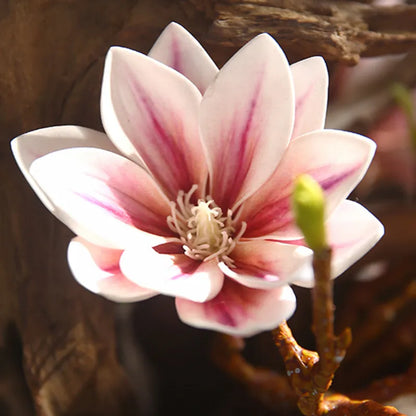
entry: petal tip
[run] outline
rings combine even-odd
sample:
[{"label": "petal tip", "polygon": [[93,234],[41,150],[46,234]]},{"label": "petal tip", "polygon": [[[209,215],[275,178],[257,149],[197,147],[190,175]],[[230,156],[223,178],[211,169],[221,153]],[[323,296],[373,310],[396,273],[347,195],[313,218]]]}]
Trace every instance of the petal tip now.
[{"label": "petal tip", "polygon": [[[265,48],[263,49],[265,52],[269,52],[273,50],[277,51],[284,56],[287,62],[286,55],[281,47],[274,37],[267,33],[261,33],[248,42],[242,49],[244,49],[248,46],[253,47],[255,50],[259,48]],[[259,52],[263,50],[259,49]]]},{"label": "petal tip", "polygon": [[185,31],[187,34],[189,33],[183,26],[178,23],[174,21],[172,21],[166,26],[162,33],[169,31],[176,32],[184,33]]}]

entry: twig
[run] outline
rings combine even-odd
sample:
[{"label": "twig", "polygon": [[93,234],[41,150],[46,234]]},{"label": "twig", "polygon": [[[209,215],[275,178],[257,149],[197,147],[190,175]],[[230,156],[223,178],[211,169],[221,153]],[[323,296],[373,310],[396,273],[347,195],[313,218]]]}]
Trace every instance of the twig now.
[{"label": "twig", "polygon": [[[364,414],[368,416],[404,416],[394,408],[389,406],[384,406],[372,400],[353,400],[344,395],[328,393],[334,374],[343,359],[351,338],[349,328],[338,337],[334,335],[333,323],[334,307],[332,301],[332,282],[330,278],[330,269],[331,253],[329,249],[316,251],[313,263],[316,282],[313,291],[313,329],[316,337],[317,353],[303,348],[296,342],[288,325],[284,322],[272,332],[274,341],[284,360],[287,375],[293,390],[288,385],[286,377],[266,369],[253,366],[245,360],[241,353],[244,347],[244,341],[239,338],[223,335],[219,335],[214,352],[214,359],[218,365],[235,379],[244,384],[250,393],[270,409],[279,409],[283,400],[287,404],[295,401],[297,396],[298,406],[304,415],[313,416],[323,415],[330,416],[358,416]],[[407,377],[414,376],[415,363],[409,370]],[[403,377],[391,380],[403,386]],[[371,397],[364,394],[360,398]]]},{"label": "twig", "polygon": [[401,395],[410,394],[414,394],[416,391],[416,353],[415,353],[411,364],[408,370],[405,374],[394,375],[375,381],[367,388],[354,393],[354,399],[360,399],[365,397],[369,397],[380,402],[387,402]]},{"label": "twig", "polygon": [[317,353],[303,348],[297,343],[293,336],[291,331],[286,322],[283,322],[279,327],[272,331],[273,339],[281,354],[284,360],[287,374],[298,397],[308,393],[311,389],[310,370],[317,362],[319,358]]},{"label": "twig", "polygon": [[328,408],[326,415],[329,416],[364,416],[362,415],[371,416],[407,416],[397,411],[394,407],[388,406],[384,406],[374,401],[370,400],[357,401],[349,399],[348,397],[341,395],[332,395],[326,399],[326,404]]},{"label": "twig", "polygon": [[298,405],[304,415],[320,415],[326,412],[328,408],[323,395],[328,391],[335,373],[345,355],[346,350],[351,340],[350,329],[345,330],[339,338],[334,335],[333,324],[333,317],[334,307],[332,301],[332,282],[330,278],[331,250],[326,248],[315,252],[314,256],[313,265],[315,276],[315,286],[313,290],[313,330],[316,338],[317,352],[308,351],[298,345],[286,323],[279,326],[273,333],[274,340],[284,360],[287,372],[293,387],[299,398]]},{"label": "twig", "polygon": [[334,336],[334,316],[333,293],[333,283],[330,276],[331,254],[330,249],[326,249],[314,253],[313,265],[315,277],[315,285],[312,291],[313,303],[313,331],[315,335],[318,356],[319,360],[312,370],[315,386],[317,390],[321,395],[319,402],[322,402],[322,396],[330,387],[335,372],[345,356],[346,350],[351,342],[351,333],[349,328],[345,329],[339,337]]},{"label": "twig", "polygon": [[281,410],[283,401],[286,407],[296,407],[296,396],[289,383],[287,377],[265,368],[257,367],[252,365],[243,357],[242,352],[245,344],[243,339],[223,334],[220,334],[216,337],[212,356],[214,361],[219,367],[233,378],[244,385],[250,394],[270,409]]}]

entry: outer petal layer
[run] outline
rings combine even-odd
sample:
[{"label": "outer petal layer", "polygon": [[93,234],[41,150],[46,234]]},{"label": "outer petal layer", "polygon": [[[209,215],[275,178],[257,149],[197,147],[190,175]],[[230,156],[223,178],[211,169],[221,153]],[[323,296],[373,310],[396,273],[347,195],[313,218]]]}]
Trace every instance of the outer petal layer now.
[{"label": "outer petal layer", "polygon": [[367,170],[375,151],[375,143],[369,139],[354,133],[332,130],[322,130],[313,132],[292,140],[284,157],[273,175],[259,191],[245,202],[241,219],[247,222],[247,230],[244,237],[257,237],[272,236],[278,239],[290,239],[302,237],[294,223],[291,207],[291,198],[293,183],[297,176],[301,174],[309,174],[319,182],[325,192],[326,202],[326,212],[329,216],[339,203],[346,198],[362,178]]},{"label": "outer petal layer", "polygon": [[179,24],[171,22],[164,30],[155,43],[148,55],[157,60],[181,73],[196,85],[202,95],[218,73],[218,69],[212,60],[196,39],[184,28]]},{"label": "outer petal layer", "polygon": [[251,194],[263,184],[275,169],[288,143],[292,129],[294,113],[294,95],[291,75],[286,58],[279,46],[270,36],[264,34],[258,36],[242,48],[220,71],[217,77],[205,93],[201,106],[201,131],[209,165],[211,193],[215,201],[223,210],[231,207],[239,200]]},{"label": "outer petal layer", "polygon": [[29,172],[31,164],[37,159],[49,153],[66,148],[79,147],[94,147],[112,151],[118,153],[115,147],[105,134],[94,130],[77,126],[57,126],[37,130],[26,133],[14,139],[11,143],[12,151],[18,165],[26,179],[40,199],[49,210],[53,210],[53,206],[50,202],[45,194],[34,180]]},{"label": "outer petal layer", "polygon": [[75,237],[70,243],[68,249],[68,259],[71,270],[74,276],[78,282],[89,290],[106,298],[118,302],[133,302],[143,300],[151,297],[157,295],[157,293],[148,289],[142,288],[125,278],[120,269],[119,262],[122,251],[96,246],[79,237]]},{"label": "outer petal layer", "polygon": [[292,139],[315,130],[320,130],[324,128],[327,104],[328,86],[328,72],[324,60],[320,57],[311,57],[291,65],[290,67],[293,79],[295,92],[295,120],[292,135]]},{"label": "outer petal layer", "polygon": [[291,316],[296,306],[296,298],[289,285],[269,290],[263,290],[248,288],[237,283],[230,279],[226,279],[222,290],[215,298],[210,301],[200,304],[183,299],[176,299],[176,306],[180,319],[191,326],[215,330],[237,336],[248,337],[263,331],[275,328],[283,321]]},{"label": "outer petal layer", "polygon": [[132,249],[126,250],[121,259],[121,267],[125,275],[136,284],[161,293],[167,295],[189,299],[196,302],[204,302],[214,297],[221,289],[223,282],[223,275],[215,261],[203,262],[196,261],[181,253],[181,246],[177,244],[177,249],[171,253],[160,254],[157,249],[148,248]]},{"label": "outer petal layer", "polygon": [[220,263],[221,270],[227,275],[239,283],[248,287],[260,289],[269,289],[287,284],[289,280],[297,269],[301,268],[303,264],[310,263],[312,255],[312,251],[304,246],[298,246],[291,244],[286,244],[274,241],[257,240],[239,241],[232,253],[235,267],[229,268],[225,264]]},{"label": "outer petal layer", "polygon": [[203,184],[206,176],[206,167],[199,136],[198,113],[201,95],[195,86],[178,72],[140,53],[124,48],[112,47],[107,55],[104,73],[101,101],[101,110],[104,127],[109,136],[120,150],[131,157],[142,161],[165,191],[171,200],[175,200],[179,190],[188,191],[193,184]]},{"label": "outer petal layer", "polygon": [[[337,277],[358,260],[374,246],[384,234],[384,230],[383,226],[371,213],[358,203],[347,200],[342,202],[329,218],[326,224],[327,225],[328,241],[333,251],[332,258],[332,278]],[[308,287],[313,287],[313,272],[310,264],[302,268],[296,275],[297,279],[294,283],[301,286]]]},{"label": "outer petal layer", "polygon": [[132,244],[142,243],[143,239],[148,244],[155,244],[159,241],[166,241],[157,235],[166,236],[173,235],[166,223],[166,218],[170,211],[169,203],[145,170],[121,156],[100,149],[82,148],[74,148],[54,152],[36,160],[31,166],[30,173],[48,197],[53,207],[52,212],[63,222],[77,234],[98,245],[121,249]]}]

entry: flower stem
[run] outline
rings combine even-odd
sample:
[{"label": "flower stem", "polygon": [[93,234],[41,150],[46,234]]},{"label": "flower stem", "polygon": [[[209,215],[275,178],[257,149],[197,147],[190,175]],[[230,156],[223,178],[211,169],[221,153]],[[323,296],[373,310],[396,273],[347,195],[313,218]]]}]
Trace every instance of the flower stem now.
[{"label": "flower stem", "polygon": [[326,413],[328,409],[325,402],[324,395],[328,390],[332,382],[335,373],[345,355],[346,350],[351,340],[351,334],[348,328],[337,338],[334,334],[334,322],[333,285],[330,277],[331,251],[328,247],[314,252],[313,266],[315,278],[315,285],[312,291],[313,309],[313,330],[316,340],[317,352],[308,351],[298,345],[286,323],[281,324],[273,333],[274,340],[284,360],[287,372],[293,387],[298,396],[298,407],[305,416],[317,416]]},{"label": "flower stem", "polygon": [[331,250],[326,248],[314,253],[313,264],[315,279],[315,285],[312,290],[313,308],[313,330],[316,341],[316,346],[319,359],[315,366],[312,369],[314,385],[319,394],[318,405],[318,415],[323,413],[325,406],[323,400],[323,395],[329,388],[332,383],[334,375],[345,355],[346,350],[351,342],[351,332],[349,328],[345,329],[338,338],[334,333],[334,312],[335,308],[333,302],[333,283],[331,279]]}]

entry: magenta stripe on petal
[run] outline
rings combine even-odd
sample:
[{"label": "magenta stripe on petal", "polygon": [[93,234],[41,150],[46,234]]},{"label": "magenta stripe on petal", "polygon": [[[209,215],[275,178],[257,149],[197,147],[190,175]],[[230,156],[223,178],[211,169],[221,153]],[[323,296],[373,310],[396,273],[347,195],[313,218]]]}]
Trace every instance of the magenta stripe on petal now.
[{"label": "magenta stripe on petal", "polygon": [[254,278],[259,279],[263,279],[269,282],[278,282],[282,279],[278,276],[271,274],[269,267],[268,269],[266,264],[263,268],[258,265],[254,265],[240,261],[235,261],[235,268],[230,270],[237,272],[241,275],[247,275]]},{"label": "magenta stripe on petal", "polygon": [[210,172],[210,194],[223,211],[233,207],[254,192],[268,179],[275,169],[288,144],[293,123],[294,106],[293,87],[287,62],[281,50],[272,38],[266,35],[259,35],[238,52],[220,71],[217,77],[204,94],[201,105],[201,132]]},{"label": "magenta stripe on petal", "polygon": [[213,80],[218,72],[218,70],[214,63],[196,39],[185,29],[176,23],[172,22],[165,29],[155,43],[148,55],[150,57],[174,69],[182,74],[190,80],[200,91],[203,94],[208,86]]},{"label": "magenta stripe on petal", "polygon": [[[91,195],[74,192],[74,195],[78,195],[81,199],[102,209],[115,218],[126,224],[131,225],[141,230],[152,234],[164,236],[172,236],[172,232],[166,224],[166,219],[158,214],[136,200],[125,194],[115,191],[112,195],[106,194],[108,195],[101,194],[99,199],[97,193],[93,196]],[[139,211],[141,215],[137,216],[132,213]]]},{"label": "magenta stripe on petal", "polygon": [[[249,238],[260,237],[271,233],[275,231],[293,224],[293,214],[291,208],[291,192],[293,184],[288,184],[283,188],[281,197],[277,200],[271,201],[263,205],[257,212],[253,212],[249,218],[245,218],[247,225],[247,230],[243,237]],[[308,172],[303,172],[310,175],[319,182],[326,195],[330,194],[341,183],[355,174],[361,169],[361,165],[357,165],[346,170],[332,174],[331,176],[325,177],[325,173],[331,172],[331,167],[324,167]]]},{"label": "magenta stripe on petal", "polygon": [[[221,159],[217,163],[218,166],[229,166],[229,168],[218,172],[213,173],[214,178],[212,181],[212,193],[224,209],[228,206],[230,209],[241,191],[241,187],[251,167],[251,162],[253,154],[260,139],[260,132],[254,130],[253,123],[257,107],[258,100],[261,90],[258,82],[253,97],[248,107],[247,112],[246,119],[241,130],[239,125],[241,121],[242,116],[236,116],[231,128],[229,141],[224,140],[224,147],[220,155]],[[223,190],[222,195],[219,195],[217,189]],[[230,158],[233,153],[234,157]]]},{"label": "magenta stripe on petal", "polygon": [[155,235],[164,237],[173,235],[167,224],[166,219],[170,212],[169,202],[146,171],[129,160],[113,153],[99,149],[87,148],[75,148],[57,151],[36,160],[30,168],[33,176],[57,208],[54,213],[70,227],[73,231],[98,245],[110,246],[114,248],[124,248],[127,243],[126,239],[132,238],[140,230]]},{"label": "magenta stripe on petal", "polygon": [[[141,173],[142,178],[147,180],[140,183],[139,178],[133,176],[129,169],[122,173],[123,165],[115,165],[119,160],[109,158],[108,163],[113,163],[112,168],[94,169],[94,165],[88,168],[83,172],[74,170],[73,177],[78,179],[68,186],[75,186],[73,193],[87,202],[101,208],[118,220],[150,233],[163,236],[171,236],[172,232],[167,225],[166,216],[169,212],[168,206],[159,193],[155,185],[151,186],[152,180],[141,168],[134,166],[127,161],[123,162]],[[158,195],[160,195],[160,200],[158,201]]]},{"label": "magenta stripe on petal", "polygon": [[247,224],[247,230],[245,233],[244,237],[249,238],[258,237],[266,235],[273,231],[277,230],[287,224],[293,222],[293,216],[291,212],[291,208],[290,195],[287,194],[279,199],[265,204],[256,212],[252,212],[250,216],[244,219]]},{"label": "magenta stripe on petal", "polygon": [[179,254],[177,258],[178,258],[176,265],[178,269],[177,274],[172,274],[169,278],[170,280],[187,279],[192,278],[192,274],[197,270],[201,263],[194,260],[183,254]]},{"label": "magenta stripe on petal", "polygon": [[247,240],[238,242],[231,256],[234,262],[233,267],[228,267],[224,264],[220,262],[219,266],[223,273],[237,282],[247,287],[258,289],[270,289],[278,287],[285,283],[290,282],[297,269],[310,260],[311,251],[305,247],[294,244],[285,244],[284,242],[272,241],[268,241],[261,239]]},{"label": "magenta stripe on petal", "polygon": [[181,73],[183,73],[183,69],[182,65],[181,58],[180,50],[178,40],[176,37],[172,37],[171,44],[172,61],[172,65],[168,65],[170,66],[177,71]]},{"label": "magenta stripe on petal", "polygon": [[260,237],[272,235],[278,238],[290,239],[299,237],[299,231],[293,223],[290,198],[294,181],[299,174],[308,174],[315,178],[323,187],[326,198],[326,212],[329,216],[340,202],[348,196],[364,175],[375,152],[375,143],[368,138],[352,133],[334,130],[317,130],[292,140],[278,167],[266,183],[254,194],[244,202],[240,219],[247,222],[247,230],[243,237]]},{"label": "magenta stripe on petal", "polygon": [[253,289],[241,285],[230,279],[225,279],[221,292],[214,298],[206,302],[198,304],[184,299],[176,299],[176,307],[181,320],[193,326],[210,329],[239,336],[251,336],[264,330],[273,329],[292,314],[295,308],[296,301],[292,290],[287,286],[266,290]]},{"label": "magenta stripe on petal", "polygon": [[119,265],[117,264],[113,265],[100,267],[102,271],[111,274],[117,274],[121,273],[121,270]]},{"label": "magenta stripe on petal", "polygon": [[258,306],[258,300],[256,296],[253,296],[256,290],[257,289],[249,289],[237,283],[232,282],[228,279],[225,279],[221,292],[213,299],[206,304],[206,310],[207,318],[219,322],[220,324],[232,327],[236,327],[243,321],[247,320],[249,316],[248,311]]},{"label": "magenta stripe on petal", "polygon": [[[158,174],[157,179],[164,189],[170,190],[172,189],[188,191],[193,184],[191,178],[192,176],[189,170],[183,147],[181,148],[178,142],[178,137],[181,137],[182,128],[180,124],[180,117],[171,113],[171,120],[176,120],[177,125],[171,125],[168,132],[165,120],[160,119],[161,114],[156,114],[155,111],[156,106],[147,95],[143,87],[135,81],[133,74],[127,74],[126,77],[130,80],[131,84],[132,92],[139,108],[141,108],[142,116],[147,118],[149,122],[144,127],[143,123],[137,123],[135,129],[143,129],[143,134],[146,135],[146,141],[134,141],[134,144],[143,160],[151,172],[159,172],[161,163],[171,171],[162,176]],[[154,157],[155,148],[157,148],[158,158]],[[124,111],[128,112],[129,110],[126,106]],[[170,198],[176,198],[175,193]],[[151,145],[147,142],[150,141]]]},{"label": "magenta stripe on petal", "polygon": [[292,138],[298,137],[300,134],[299,135],[300,130],[302,127],[303,118],[305,110],[305,105],[314,90],[314,88],[312,84],[303,94],[302,96],[296,98],[295,111],[295,115],[294,126],[292,134]]},{"label": "magenta stripe on petal", "polygon": [[322,167],[323,174],[323,178],[320,177],[320,174],[313,170],[310,174],[312,176],[319,182],[324,191],[329,192],[331,191],[331,189],[338,185],[343,181],[352,176],[361,168],[361,164],[357,164],[349,169],[342,172],[336,173],[328,177],[325,177],[325,171],[330,171],[331,167]]},{"label": "magenta stripe on petal", "polygon": [[189,191],[193,184],[203,185],[206,177],[206,166],[199,135],[198,116],[201,94],[193,84],[178,72],[142,54],[127,49],[115,47],[111,49],[107,57],[103,83],[101,106],[104,126],[109,136],[119,148],[134,159],[140,158],[140,162],[144,163],[170,200],[175,200],[179,190]]},{"label": "magenta stripe on petal", "polygon": [[327,101],[328,77],[327,69],[324,60],[320,57],[312,57],[296,63],[290,66],[295,89],[295,122],[292,134],[292,139],[312,131],[324,129]]}]

